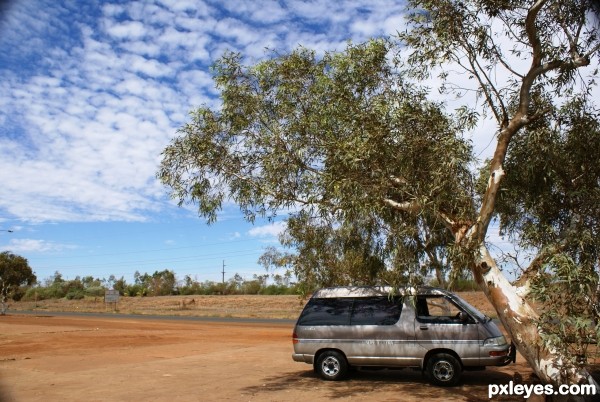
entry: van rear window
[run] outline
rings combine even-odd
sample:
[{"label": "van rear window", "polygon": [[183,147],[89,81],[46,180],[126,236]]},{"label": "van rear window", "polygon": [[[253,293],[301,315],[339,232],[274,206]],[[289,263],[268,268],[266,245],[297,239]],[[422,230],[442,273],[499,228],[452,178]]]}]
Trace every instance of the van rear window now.
[{"label": "van rear window", "polygon": [[311,298],[299,318],[298,325],[348,325],[350,321],[350,312],[353,300],[350,298]]},{"label": "van rear window", "polygon": [[358,298],[354,300],[353,308],[351,318],[351,325],[393,325],[399,320],[401,309],[401,304],[399,298],[377,297],[371,298]]},{"label": "van rear window", "polygon": [[309,300],[298,321],[298,325],[308,326],[329,325],[393,325],[399,320],[402,304],[402,299],[397,297],[391,298],[383,296],[384,297],[352,298],[314,298]]}]

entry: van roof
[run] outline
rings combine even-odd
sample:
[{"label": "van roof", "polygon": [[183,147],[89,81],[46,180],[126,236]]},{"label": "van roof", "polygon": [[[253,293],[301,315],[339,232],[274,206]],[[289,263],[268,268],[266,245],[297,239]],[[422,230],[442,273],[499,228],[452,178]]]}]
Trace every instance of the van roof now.
[{"label": "van roof", "polygon": [[312,298],[333,298],[356,297],[368,297],[381,296],[400,295],[415,294],[438,295],[452,295],[451,293],[440,288],[430,287],[425,287],[427,286],[417,288],[411,287],[404,287],[396,288],[389,286],[345,286],[343,287],[334,287],[322,288],[313,293]]}]

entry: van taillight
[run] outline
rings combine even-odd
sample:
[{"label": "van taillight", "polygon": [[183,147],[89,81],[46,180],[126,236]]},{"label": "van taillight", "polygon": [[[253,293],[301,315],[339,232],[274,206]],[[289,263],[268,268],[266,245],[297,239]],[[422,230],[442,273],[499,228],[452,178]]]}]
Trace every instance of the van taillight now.
[{"label": "van taillight", "polygon": [[296,333],[294,332],[292,335],[292,340],[293,344],[297,344],[298,342],[298,338]]}]

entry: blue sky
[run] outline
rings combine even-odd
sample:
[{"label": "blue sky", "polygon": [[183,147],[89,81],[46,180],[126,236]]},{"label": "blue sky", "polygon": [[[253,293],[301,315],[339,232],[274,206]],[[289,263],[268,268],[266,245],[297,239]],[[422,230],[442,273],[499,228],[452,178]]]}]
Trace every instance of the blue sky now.
[{"label": "blue sky", "polygon": [[[249,279],[266,271],[256,263],[266,246],[277,245],[277,236],[285,227],[283,214],[277,222],[256,221],[254,225],[245,222],[235,205],[226,204],[217,223],[209,226],[197,216],[194,205],[179,209],[155,177],[162,151],[188,119],[188,112],[203,104],[218,108],[219,102],[208,67],[226,51],[239,51],[248,65],[265,58],[265,48],[286,52],[300,45],[322,52],[344,49],[348,40],[358,43],[372,37],[392,35],[404,29],[405,0],[148,0],[142,1],[10,0],[0,2],[0,231],[0,251],[8,250],[27,258],[40,281],[59,271],[69,280],[78,275],[106,278],[111,274],[132,281],[134,273],[170,269],[182,280],[186,274],[200,281],[220,281],[223,260],[227,279],[237,273]],[[496,125],[488,119],[470,133],[477,157],[485,158],[493,151]],[[472,80],[458,72],[453,82],[460,88],[472,87]],[[487,239],[503,248],[509,246],[492,230]],[[444,98],[450,108],[476,100]],[[500,68],[492,75],[500,85],[510,77]],[[514,69],[526,71],[530,63],[515,60]],[[440,82],[433,79],[426,84],[434,89]]]},{"label": "blue sky", "polygon": [[180,280],[187,274],[198,280],[220,280],[223,260],[227,279],[237,273],[247,278],[265,272],[256,262],[266,246],[276,244],[276,236],[284,227],[283,222],[246,224],[234,205],[226,205],[217,223],[208,227],[192,208],[177,208],[155,177],[161,152],[187,119],[188,112],[201,104],[219,105],[208,67],[226,50],[240,51],[249,63],[263,59],[265,47],[285,51],[301,45],[320,51],[343,49],[348,40],[359,42],[373,36],[392,34],[403,27],[404,2],[364,0],[271,1],[151,0],[135,2],[114,1],[11,0],[0,5],[0,230],[0,244],[0,248],[26,257],[40,281],[58,271],[71,280],[77,275],[105,278],[112,274],[131,280],[135,271],[174,270]]}]

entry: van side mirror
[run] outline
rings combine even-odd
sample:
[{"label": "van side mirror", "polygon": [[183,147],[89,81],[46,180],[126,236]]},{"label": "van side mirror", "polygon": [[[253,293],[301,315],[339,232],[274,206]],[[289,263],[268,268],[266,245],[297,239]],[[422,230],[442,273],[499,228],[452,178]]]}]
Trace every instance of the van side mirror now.
[{"label": "van side mirror", "polygon": [[464,323],[468,322],[469,318],[468,314],[465,314],[467,313],[461,311],[460,313],[459,311],[458,317],[460,321],[460,322]]}]

